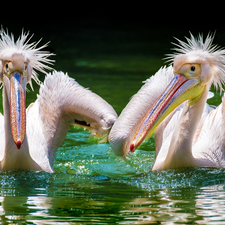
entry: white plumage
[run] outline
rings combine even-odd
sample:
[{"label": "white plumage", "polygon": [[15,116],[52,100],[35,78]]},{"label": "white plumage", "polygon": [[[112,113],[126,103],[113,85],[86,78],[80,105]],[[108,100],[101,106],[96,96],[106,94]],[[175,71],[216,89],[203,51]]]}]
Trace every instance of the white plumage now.
[{"label": "white plumage", "polygon": [[[124,156],[137,145],[139,136],[143,133],[147,136],[147,131],[151,133],[155,130],[156,148],[156,157],[152,170],[160,170],[174,168],[198,166],[221,167],[225,167],[225,151],[224,147],[225,143],[225,97],[223,97],[221,105],[215,109],[206,104],[207,95],[212,83],[217,86],[222,90],[225,80],[225,50],[221,50],[216,46],[212,45],[213,36],[208,35],[204,42],[202,35],[195,39],[191,34],[191,38],[186,38],[188,43],[178,40],[176,53],[170,54],[168,59],[173,62],[173,68],[161,69],[140,90],[131,100],[121,114],[113,127],[109,137],[110,144],[116,155]],[[183,79],[181,86],[174,82]],[[126,136],[121,133],[122,126],[125,131]],[[166,87],[172,78],[169,89]],[[162,79],[163,75],[169,79]],[[148,117],[148,113],[153,116]],[[127,124],[130,119],[131,124]],[[164,119],[160,120],[161,116]],[[148,128],[145,127],[150,124]],[[160,97],[161,93],[163,97]]]},{"label": "white plumage", "polygon": [[[27,34],[22,34],[20,38],[15,42],[13,37],[2,31],[0,43],[0,75],[2,76],[3,88],[3,100],[4,116],[0,114],[0,169],[5,170],[16,168],[36,170],[42,170],[48,172],[53,172],[53,167],[56,151],[65,138],[70,124],[78,124],[87,128],[103,137],[107,135],[110,129],[117,117],[116,113],[110,105],[100,97],[89,90],[84,88],[66,74],[55,71],[51,74],[47,74],[43,84],[40,87],[40,92],[36,101],[27,108],[25,121],[16,120],[17,116],[24,106],[22,99],[16,100],[16,105],[13,104],[14,95],[21,98],[23,96],[21,91],[26,89],[26,83],[31,81],[32,77],[38,83],[40,83],[36,73],[33,69],[43,72],[50,67],[45,64],[52,62],[48,58],[51,54],[40,51],[44,46],[37,48],[37,44],[28,44],[27,38]],[[26,134],[24,140],[14,140],[13,136],[12,126],[18,126],[17,132],[14,136],[19,136],[18,131],[23,132],[21,124],[26,124],[25,130]],[[15,116],[11,110],[13,106],[17,111]],[[19,79],[22,80],[20,85]],[[18,106],[21,110],[17,110]],[[14,87],[15,93],[13,91]]]},{"label": "white plumage", "polygon": [[113,126],[109,135],[109,141],[112,148],[116,156],[120,156],[124,158],[130,150],[130,146],[132,138],[140,123],[142,119],[149,109],[157,99],[166,87],[174,75],[172,65],[168,68],[164,67],[159,70],[156,74],[145,81],[141,89],[135,94],[127,105],[123,110]]},{"label": "white plumage", "polygon": [[[176,47],[175,49],[174,47],[175,52],[172,54],[167,54],[167,58],[170,62],[174,63],[175,69],[174,67],[175,72],[178,68],[176,68],[176,67],[181,65],[188,61],[190,63],[206,64],[210,64],[211,67],[213,71],[213,76],[211,77],[212,81],[211,82],[217,87],[219,87],[220,91],[223,91],[223,86],[222,86],[225,82],[225,49],[222,49],[217,46],[212,44],[214,37],[213,35],[208,34],[204,42],[203,36],[201,35],[200,34],[198,38],[196,38],[191,34],[190,33],[191,37],[189,38],[186,37],[187,43],[177,39],[178,43],[173,43]],[[176,59],[177,63],[173,61]]]},{"label": "white plumage", "polygon": [[32,88],[31,78],[35,80],[35,82],[39,84],[41,83],[38,77],[36,70],[42,72],[42,73],[46,73],[46,69],[48,70],[52,69],[46,64],[50,64],[55,61],[48,58],[54,54],[44,51],[40,51],[44,48],[47,47],[47,43],[37,48],[37,44],[38,45],[40,41],[38,42],[28,43],[31,38],[28,39],[29,33],[24,33],[22,32],[21,36],[18,38],[16,42],[15,42],[13,33],[11,35],[2,30],[1,29],[0,36],[1,39],[0,44],[0,74],[1,82],[3,78],[2,69],[2,63],[5,61],[10,61],[15,53],[16,54],[22,55],[25,62],[29,62],[29,66],[31,71],[31,76],[29,80],[28,81]]}]

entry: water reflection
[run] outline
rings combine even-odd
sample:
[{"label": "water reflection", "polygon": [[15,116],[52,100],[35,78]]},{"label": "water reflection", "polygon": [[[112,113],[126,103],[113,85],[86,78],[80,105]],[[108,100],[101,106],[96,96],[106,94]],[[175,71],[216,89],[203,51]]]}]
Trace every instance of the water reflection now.
[{"label": "water reflection", "polygon": [[[43,172],[38,173],[31,171],[13,171],[1,173],[1,195],[0,199],[1,205],[0,209],[1,221],[11,223],[18,222],[23,223],[37,223],[41,221],[43,223],[70,222],[101,223],[136,224],[147,224],[159,222],[163,224],[172,223],[210,223],[215,224],[220,221],[224,221],[225,206],[224,178],[225,170],[193,168],[185,170],[172,170],[162,173],[148,173],[137,177],[123,178],[111,178],[104,176],[94,176],[55,174],[50,175]],[[217,185],[213,185],[216,181]]]}]

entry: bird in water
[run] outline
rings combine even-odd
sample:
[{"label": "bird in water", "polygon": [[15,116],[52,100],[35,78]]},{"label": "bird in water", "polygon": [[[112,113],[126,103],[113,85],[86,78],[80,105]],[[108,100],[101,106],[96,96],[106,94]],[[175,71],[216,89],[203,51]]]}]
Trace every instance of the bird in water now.
[{"label": "bird in water", "polygon": [[214,167],[221,168],[225,167],[225,96],[223,96],[221,104],[215,108],[206,103],[212,83],[222,91],[225,80],[225,50],[213,45],[213,35],[208,35],[204,41],[203,36],[199,35],[196,39],[191,33],[191,38],[186,38],[187,42],[180,41],[176,44],[175,52],[167,57],[173,62],[173,67],[161,68],[154,76],[147,80],[145,84],[131,100],[122,112],[112,129],[109,136],[109,142],[115,154],[124,157],[130,152],[134,152],[137,147],[143,142],[145,138],[149,138],[155,131],[155,145],[156,143],[155,160],[151,170],[162,170],[186,167]]},{"label": "bird in water", "polygon": [[[56,152],[65,139],[70,124],[76,124],[82,126],[103,137],[107,135],[117,116],[113,108],[103,99],[89,90],[83,87],[65,73],[55,71],[51,73],[47,73],[45,69],[50,69],[49,64],[53,63],[48,57],[53,54],[41,50],[48,45],[37,47],[38,43],[29,43],[28,34],[24,33],[14,42],[14,35],[10,35],[1,29],[0,36],[0,78],[3,88],[3,104],[4,116],[0,114],[0,170],[21,169],[29,169],[37,171],[45,171],[50,173],[54,172],[53,167]],[[26,109],[25,98],[26,100],[26,86],[28,83],[32,86],[32,80],[35,80],[40,86],[39,94],[36,101]],[[38,71],[46,73],[46,77],[42,85],[37,74]]]}]

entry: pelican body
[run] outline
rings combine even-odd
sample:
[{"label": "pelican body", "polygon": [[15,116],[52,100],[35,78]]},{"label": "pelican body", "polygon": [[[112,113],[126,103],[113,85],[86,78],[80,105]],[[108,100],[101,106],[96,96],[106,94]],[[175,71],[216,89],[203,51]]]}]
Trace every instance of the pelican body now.
[{"label": "pelican body", "polygon": [[[217,86],[222,90],[225,79],[225,50],[221,50],[216,46],[212,46],[213,37],[208,35],[204,42],[203,37],[195,38],[191,34],[191,39],[187,38],[187,43],[179,40],[176,49],[177,53],[168,56],[173,63],[173,67],[160,69],[156,75],[150,79],[132,99],[121,114],[113,127],[109,137],[110,144],[115,153],[124,157],[129,151],[134,152],[137,147],[142,143],[145,138],[149,138],[155,131],[156,146],[155,161],[151,170],[162,170],[175,168],[203,166],[206,167],[225,167],[225,127],[224,114],[225,100],[224,96],[220,106],[215,109],[207,105],[206,100],[212,83]],[[120,135],[118,131],[128,118],[133,118],[132,123],[124,128],[126,135]],[[169,78],[164,80],[161,78],[165,76]],[[155,91],[156,88],[161,91]],[[145,105],[141,104],[148,103]]]},{"label": "pelican body", "polygon": [[[55,71],[48,74],[44,71],[51,68],[47,64],[52,63],[48,58],[51,54],[40,50],[47,45],[37,48],[37,43],[28,44],[27,38],[29,34],[23,34],[15,43],[13,35],[9,35],[2,30],[0,33],[1,37],[0,42],[0,80],[3,84],[3,102],[4,116],[0,113],[0,170],[8,170],[16,168],[23,169],[29,169],[37,171],[45,171],[50,173],[54,172],[53,167],[56,151],[65,139],[70,124],[77,124],[85,127],[89,129],[94,133],[98,133],[100,136],[107,137],[109,131],[117,117],[117,115],[113,108],[103,99],[89,90],[84,88],[66,74]],[[40,85],[40,91],[36,101],[26,109],[25,101],[26,97],[26,86],[29,82],[32,88],[32,78]],[[45,72],[47,75],[43,84],[39,81],[36,71]]]}]

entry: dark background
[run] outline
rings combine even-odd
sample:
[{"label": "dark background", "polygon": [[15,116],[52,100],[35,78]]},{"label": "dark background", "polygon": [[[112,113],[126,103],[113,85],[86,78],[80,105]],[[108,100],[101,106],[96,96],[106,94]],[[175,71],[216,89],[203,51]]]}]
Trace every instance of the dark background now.
[{"label": "dark background", "polygon": [[[63,18],[63,15],[61,20],[55,20],[51,18],[46,20],[14,20],[2,19],[0,22],[4,29],[8,29],[9,33],[13,33],[16,39],[21,33],[22,29],[27,32],[28,30],[32,34],[34,34],[33,41],[36,41],[42,38],[42,44],[50,41],[48,50],[49,50],[57,55],[53,58],[56,60],[55,68],[58,70],[64,70],[68,71],[76,68],[67,65],[66,68],[61,65],[67,58],[69,54],[63,51],[64,47],[71,46],[71,50],[75,59],[84,56],[96,57],[95,55],[100,54],[117,55],[118,53],[123,54],[134,54],[153,55],[163,59],[166,53],[170,53],[172,47],[171,42],[175,41],[174,37],[184,40],[184,36],[189,37],[189,31],[194,35],[201,33],[203,33],[205,37],[209,32],[216,33],[214,43],[220,46],[225,46],[225,27],[223,24],[215,23],[202,23],[201,18],[196,18],[195,22],[191,22],[186,24],[182,23],[182,17],[180,19],[166,21],[162,23],[155,23],[151,17],[139,18],[141,17],[129,17],[125,18],[92,16],[68,18]],[[61,60],[60,64],[61,68],[57,67],[57,60]]]},{"label": "dark background", "polygon": [[[112,17],[108,15],[104,16],[89,15],[81,17],[77,16],[66,18],[62,15],[52,16],[48,18],[35,17],[35,14],[31,15],[30,19],[26,17],[14,17],[17,19],[11,20],[6,17],[0,21],[2,28],[15,35],[15,41],[23,31],[34,35],[29,42],[35,42],[42,39],[38,46],[42,45],[49,42],[48,47],[44,49],[56,54],[50,58],[55,60],[53,67],[56,70],[66,72],[72,77],[85,87],[89,87],[92,91],[98,94],[110,103],[119,114],[128,102],[131,97],[139,90],[142,85],[142,81],[145,80],[155,73],[161,67],[166,65],[165,54],[171,53],[174,46],[170,42],[176,42],[175,37],[185,41],[185,37],[190,37],[190,32],[195,36],[202,34],[205,38],[208,33],[215,33],[214,43],[219,46],[225,47],[225,27],[222,23],[207,23],[204,17],[199,16],[189,21],[189,16],[176,15],[173,20],[171,17],[161,19],[160,15],[153,12],[152,16],[146,15],[141,17],[135,14],[120,17],[116,14]],[[35,92],[29,93],[35,97],[39,89],[33,82]],[[219,97],[211,103],[218,105],[221,101],[221,97]],[[83,61],[85,63],[89,62],[94,63],[99,66],[82,65]],[[43,81],[45,75],[39,73],[39,79]],[[42,14],[47,16],[47,11],[43,11]],[[109,63],[105,66],[100,63]],[[124,79],[118,79],[123,75]]]}]

